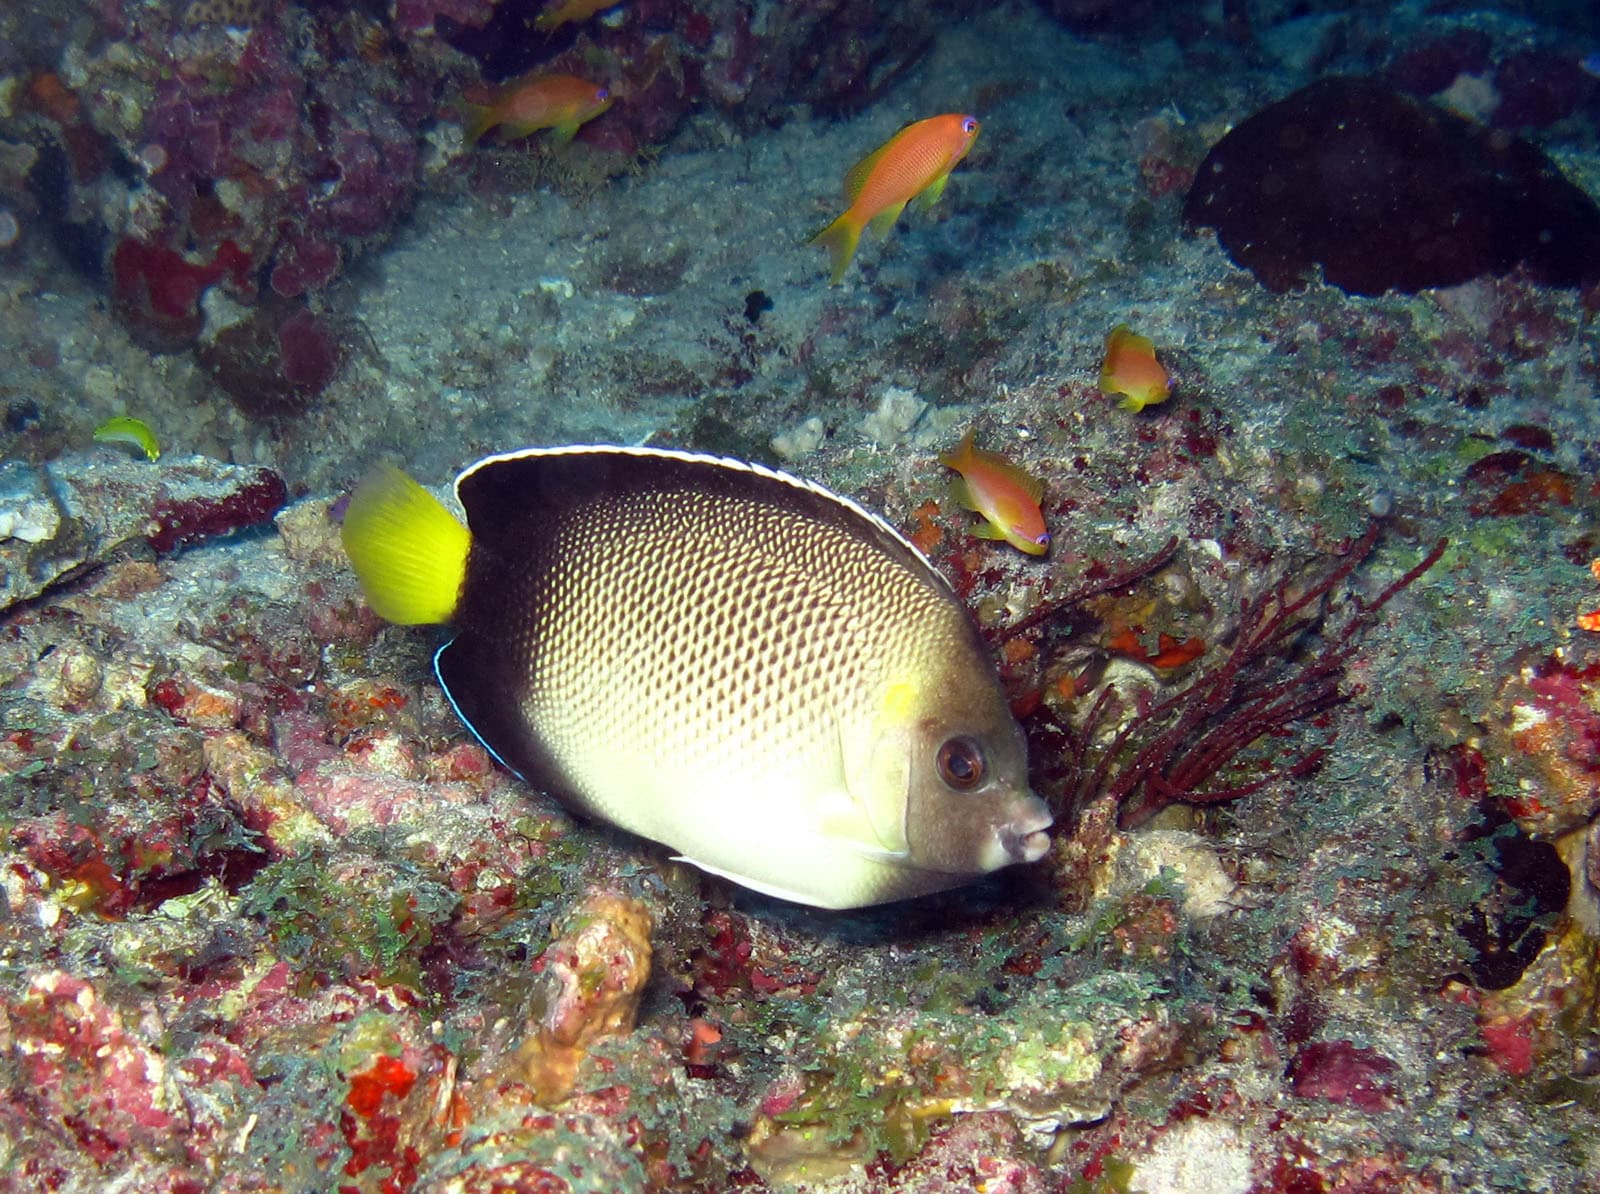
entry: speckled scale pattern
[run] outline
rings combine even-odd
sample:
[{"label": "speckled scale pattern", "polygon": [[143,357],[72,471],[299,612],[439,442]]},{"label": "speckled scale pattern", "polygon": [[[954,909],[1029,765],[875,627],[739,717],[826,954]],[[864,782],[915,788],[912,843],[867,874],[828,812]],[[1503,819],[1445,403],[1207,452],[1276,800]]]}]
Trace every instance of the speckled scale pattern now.
[{"label": "speckled scale pattern", "polygon": [[[584,784],[579,777],[616,775],[625,752],[659,760],[663,770],[758,783],[777,770],[835,765],[839,721],[859,718],[874,689],[867,664],[902,663],[945,647],[953,610],[931,582],[836,526],[802,521],[773,505],[680,491],[599,500],[572,512],[552,543],[556,564],[525,576],[525,608],[533,612],[511,646],[527,668],[521,706],[559,770],[589,807],[613,820],[630,819],[608,803],[604,780]],[[930,632],[910,638],[893,629],[925,625]]]}]

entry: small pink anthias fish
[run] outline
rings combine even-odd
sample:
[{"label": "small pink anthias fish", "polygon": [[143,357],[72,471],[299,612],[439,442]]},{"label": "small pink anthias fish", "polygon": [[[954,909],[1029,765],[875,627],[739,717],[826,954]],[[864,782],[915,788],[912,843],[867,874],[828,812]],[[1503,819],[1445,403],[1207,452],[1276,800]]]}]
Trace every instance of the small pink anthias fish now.
[{"label": "small pink anthias fish", "polygon": [[862,229],[870,225],[880,236],[889,230],[909,202],[915,200],[919,208],[927,208],[939,199],[954,167],[968,154],[980,130],[980,121],[966,114],[946,114],[911,123],[848,172],[843,186],[848,208],[809,242],[829,248],[832,265],[830,284],[838,284],[855,252]]},{"label": "small pink anthias fish", "polygon": [[528,75],[504,84],[494,90],[485,105],[461,101],[460,108],[466,120],[462,138],[469,144],[475,143],[491,130],[498,128],[503,139],[515,140],[549,128],[558,144],[569,142],[583,124],[605,112],[614,101],[608,88],[571,75]]},{"label": "small pink anthias fish", "polygon": [[985,520],[972,531],[977,537],[1002,540],[1029,555],[1044,555],[1051,543],[1040,506],[1043,490],[1042,482],[997,454],[979,449],[974,445],[974,431],[970,428],[956,449],[940,456],[940,461],[961,475],[952,485],[951,494],[960,505],[979,514]]},{"label": "small pink anthias fish", "polygon": [[568,23],[579,23],[604,10],[619,6],[619,0],[555,0],[539,14],[534,23],[536,29],[548,32]]}]

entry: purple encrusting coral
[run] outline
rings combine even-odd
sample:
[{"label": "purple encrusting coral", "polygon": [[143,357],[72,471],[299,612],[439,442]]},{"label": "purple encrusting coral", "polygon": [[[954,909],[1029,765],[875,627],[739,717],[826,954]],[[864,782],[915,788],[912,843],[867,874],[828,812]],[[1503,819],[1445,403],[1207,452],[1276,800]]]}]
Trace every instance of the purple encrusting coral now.
[{"label": "purple encrusting coral", "polygon": [[216,499],[197,498],[157,500],[150,510],[151,529],[146,539],[154,550],[163,553],[217,536],[268,522],[287,500],[287,492],[282,478],[269,470],[260,470],[257,478],[233,492]]},{"label": "purple encrusting coral", "polygon": [[[1600,184],[1586,9],[1558,28],[1514,15],[1323,3],[1172,14],[1160,5],[632,0],[546,35],[525,0],[406,0],[393,6],[285,0],[103,1],[76,13],[21,0],[0,12],[0,277],[0,1191],[716,1191],[1276,1194],[1593,1189],[1600,879],[1600,424],[1595,285],[1560,291],[1529,269],[1365,298],[1319,281],[1275,293],[1183,221],[1183,197],[1225,132],[1326,75],[1368,77],[1473,115],[1496,145],[1516,129],[1592,198]],[[397,458],[430,484],[486,453],[534,442],[646,441],[779,461],[886,514],[945,574],[989,640],[1057,828],[1049,856],[962,891],[886,908],[830,915],[749,894],[564,811],[505,772],[462,728],[428,672],[434,633],[383,625],[366,605],[338,545],[342,495],[375,459]],[[864,243],[839,287],[808,240],[838,209],[844,172],[908,120],[952,109],[979,114],[985,131],[935,207]],[[536,67],[604,78],[618,102],[570,144],[461,144],[452,105],[465,89]],[[974,537],[937,460],[968,428],[1042,479],[1053,554],[1038,560]],[[1174,392],[1133,415],[1095,386],[1105,332],[1124,321],[1153,339]],[[159,462],[91,438],[113,414],[145,419],[162,443]],[[1379,221],[1370,255],[1391,266],[1405,235]],[[1257,182],[1302,163],[1265,150]]]}]

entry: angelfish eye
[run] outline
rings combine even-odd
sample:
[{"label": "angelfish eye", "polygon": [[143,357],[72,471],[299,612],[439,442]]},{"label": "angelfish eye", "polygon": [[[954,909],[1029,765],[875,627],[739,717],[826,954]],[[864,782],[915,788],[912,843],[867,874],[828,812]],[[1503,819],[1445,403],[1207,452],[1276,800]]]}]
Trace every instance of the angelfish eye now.
[{"label": "angelfish eye", "polygon": [[980,785],[985,778],[986,766],[983,753],[977,742],[965,737],[957,737],[946,740],[938,749],[937,765],[940,778],[951,788],[958,791],[969,791]]},{"label": "angelfish eye", "polygon": [[964,119],[961,127],[964,134],[968,136],[975,135],[979,128],[979,123],[977,119],[969,116]]}]

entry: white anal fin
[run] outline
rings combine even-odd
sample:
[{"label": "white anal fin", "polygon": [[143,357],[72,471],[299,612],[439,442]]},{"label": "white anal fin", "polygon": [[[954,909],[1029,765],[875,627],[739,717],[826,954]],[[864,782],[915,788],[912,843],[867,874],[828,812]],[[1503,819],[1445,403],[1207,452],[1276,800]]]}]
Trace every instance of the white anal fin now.
[{"label": "white anal fin", "polygon": [[814,895],[800,892],[762,881],[683,855],[674,855],[671,861],[689,864],[707,873],[727,880],[747,889],[769,896],[812,907],[830,907],[834,906],[819,901]]}]

